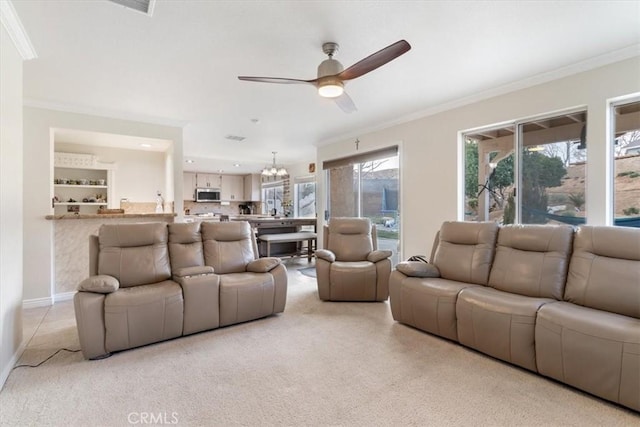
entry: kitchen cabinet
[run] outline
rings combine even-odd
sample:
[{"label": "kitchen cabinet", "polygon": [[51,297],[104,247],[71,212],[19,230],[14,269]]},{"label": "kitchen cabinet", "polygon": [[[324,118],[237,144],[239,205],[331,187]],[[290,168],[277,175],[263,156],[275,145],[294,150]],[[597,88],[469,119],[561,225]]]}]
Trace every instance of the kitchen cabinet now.
[{"label": "kitchen cabinet", "polygon": [[196,173],[192,172],[183,172],[183,200],[194,201],[195,189],[197,186],[196,177]]},{"label": "kitchen cabinet", "polygon": [[248,201],[259,202],[261,199],[261,183],[260,178],[262,177],[258,174],[252,174],[244,176],[244,201]]},{"label": "kitchen cabinet", "polygon": [[237,175],[221,175],[221,200],[228,201],[244,201],[244,183],[243,176]]},{"label": "kitchen cabinet", "polygon": [[196,186],[199,188],[221,188],[221,175],[217,174],[201,173],[196,173]]}]

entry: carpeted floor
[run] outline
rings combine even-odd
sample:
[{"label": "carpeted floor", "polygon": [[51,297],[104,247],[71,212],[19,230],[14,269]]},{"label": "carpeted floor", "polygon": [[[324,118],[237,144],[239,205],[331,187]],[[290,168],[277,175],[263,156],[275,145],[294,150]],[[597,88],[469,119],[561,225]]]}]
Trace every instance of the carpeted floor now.
[{"label": "carpeted floor", "polygon": [[[116,354],[101,361],[85,361],[80,353],[61,353],[37,368],[17,368],[11,373],[0,395],[0,424],[8,426],[25,425],[105,426],[175,424],[189,426],[271,425],[310,426],[481,425],[526,426],[561,425],[640,425],[639,415],[583,393],[392,321],[388,303],[322,303],[317,297],[315,280],[294,270],[308,265],[292,261],[289,276],[289,291],[286,312],[265,319],[211,331]],[[71,302],[53,305],[39,325],[20,363],[37,363],[60,347],[79,348]]]}]

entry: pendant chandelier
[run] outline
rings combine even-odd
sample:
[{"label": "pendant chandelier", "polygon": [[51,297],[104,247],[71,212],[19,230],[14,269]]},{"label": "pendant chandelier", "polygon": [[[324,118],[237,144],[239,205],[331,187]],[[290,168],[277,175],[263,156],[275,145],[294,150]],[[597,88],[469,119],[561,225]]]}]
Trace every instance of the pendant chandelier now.
[{"label": "pendant chandelier", "polygon": [[278,167],[276,164],[276,153],[278,152],[272,152],[273,156],[273,160],[272,165],[268,165],[262,170],[261,174],[264,176],[283,176],[288,175],[288,171],[282,166]]}]

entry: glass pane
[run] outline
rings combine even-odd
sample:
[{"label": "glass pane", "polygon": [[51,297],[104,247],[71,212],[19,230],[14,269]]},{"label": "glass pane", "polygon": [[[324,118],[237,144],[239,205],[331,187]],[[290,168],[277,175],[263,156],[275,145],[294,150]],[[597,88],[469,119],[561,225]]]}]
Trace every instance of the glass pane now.
[{"label": "glass pane", "polygon": [[376,224],[378,248],[391,250],[393,254],[392,261],[394,265],[398,262],[399,234],[399,174],[398,155],[392,157],[384,158],[353,165],[332,168],[327,171],[328,205],[330,217],[366,217],[371,219],[372,223]]},{"label": "glass pane", "polygon": [[521,133],[520,156],[520,179],[521,187],[519,196],[521,224],[542,224],[549,223],[578,225],[586,222],[586,162],[587,156],[586,125],[586,112],[578,112],[527,122],[518,126]]},{"label": "glass pane", "polygon": [[282,205],[284,188],[283,184],[279,186],[264,188],[262,190],[262,213],[266,215],[284,215],[285,213]]},{"label": "glass pane", "polygon": [[328,169],[329,207],[329,212],[332,217],[359,217],[358,206],[358,169],[358,165],[349,165],[343,167]]},{"label": "glass pane", "polygon": [[300,217],[316,217],[316,185],[314,181],[309,183],[305,183],[295,184],[294,188],[295,202],[295,216]]},{"label": "glass pane", "polygon": [[481,221],[492,220],[501,223],[513,223],[515,219],[514,182],[513,153],[514,141],[513,125],[503,127],[487,129],[465,135],[465,221]]},{"label": "glass pane", "polygon": [[361,197],[360,201],[361,207],[361,216],[369,218],[372,223],[376,225],[378,249],[392,251],[392,264],[395,265],[398,261],[399,227],[399,177],[398,156],[394,156],[360,164],[361,176]]},{"label": "glass pane", "polygon": [[616,106],[613,109],[613,116],[615,133],[613,146],[614,152],[614,209],[615,225],[636,227],[640,227],[640,102],[638,101]]}]

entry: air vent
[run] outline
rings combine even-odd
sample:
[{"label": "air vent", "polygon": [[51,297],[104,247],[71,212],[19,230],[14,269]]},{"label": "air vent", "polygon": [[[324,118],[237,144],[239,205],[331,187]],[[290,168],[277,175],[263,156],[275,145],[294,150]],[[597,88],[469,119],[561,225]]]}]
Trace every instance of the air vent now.
[{"label": "air vent", "polygon": [[240,142],[246,139],[246,137],[239,136],[235,135],[227,135],[226,134],[225,139],[235,141]]},{"label": "air vent", "polygon": [[153,12],[154,6],[156,0],[107,0],[120,5],[151,16]]}]

